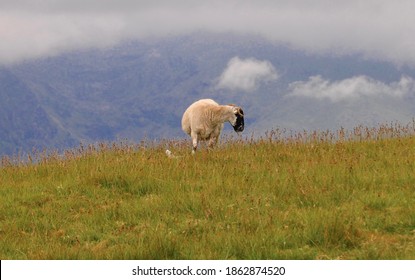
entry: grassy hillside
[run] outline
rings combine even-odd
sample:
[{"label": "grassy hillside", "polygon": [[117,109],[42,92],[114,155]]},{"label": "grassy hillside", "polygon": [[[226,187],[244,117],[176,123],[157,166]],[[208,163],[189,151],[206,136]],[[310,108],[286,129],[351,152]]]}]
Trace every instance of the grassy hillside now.
[{"label": "grassy hillside", "polygon": [[[349,132],[302,133],[282,136],[279,131],[272,131],[260,140],[225,140],[213,152],[202,149],[193,157],[190,153],[190,142],[168,141],[156,144],[147,143],[133,144],[120,143],[81,147],[61,154],[35,155],[23,164],[4,156],[0,170],[0,259],[415,259],[415,138],[411,129],[394,126],[385,126],[371,130],[361,127]],[[164,152],[167,147],[180,158],[168,158]]]}]

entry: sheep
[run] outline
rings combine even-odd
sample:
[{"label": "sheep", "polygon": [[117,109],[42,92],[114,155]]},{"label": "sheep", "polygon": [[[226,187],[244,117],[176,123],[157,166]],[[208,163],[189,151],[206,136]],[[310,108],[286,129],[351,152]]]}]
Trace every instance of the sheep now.
[{"label": "sheep", "polygon": [[208,147],[211,148],[217,144],[219,137],[224,125],[224,122],[229,122],[237,133],[244,131],[244,113],[242,108],[232,104],[228,105],[220,105],[211,99],[202,99],[195,102],[188,107],[184,113],[182,119],[182,128],[184,132],[191,136],[192,140],[192,154],[194,154],[200,140],[209,140]]}]

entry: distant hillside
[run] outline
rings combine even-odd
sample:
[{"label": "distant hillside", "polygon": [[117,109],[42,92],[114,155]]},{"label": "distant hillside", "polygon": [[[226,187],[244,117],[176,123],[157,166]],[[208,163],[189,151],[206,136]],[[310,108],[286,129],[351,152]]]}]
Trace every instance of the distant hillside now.
[{"label": "distant hillside", "polygon": [[[24,63],[10,67],[0,69],[0,155],[28,151],[33,147],[50,149],[71,147],[81,142],[87,143],[104,140],[127,139],[137,141],[143,138],[160,138],[185,137],[180,127],[181,114],[190,103],[202,97],[211,97],[222,103],[237,103],[244,107],[246,115],[247,133],[255,132],[259,134],[268,129],[279,127],[290,129],[323,129],[344,126],[352,126],[362,123],[371,125],[381,122],[398,120],[404,122],[411,120],[415,114],[413,95],[402,98],[363,98],[352,101],[334,103],[328,100],[319,100],[296,96],[287,96],[288,85],[296,81],[306,81],[310,76],[320,75],[326,79],[337,80],[363,75],[388,83],[399,80],[403,74],[415,76],[414,71],[379,62],[368,61],[359,57],[333,57],[313,56],[272,43],[259,37],[247,36],[199,34],[165,39],[136,42],[127,42],[110,49],[81,51]],[[217,81],[230,59],[236,56],[269,61],[279,72],[279,79],[261,86],[252,92],[239,92],[216,88]]]},{"label": "distant hillside", "polygon": [[0,129],[1,133],[0,138],[0,152],[3,154],[15,154],[21,151],[32,151],[32,149],[38,149],[49,146],[70,146],[76,143],[75,139],[59,126],[52,117],[44,108],[42,103],[36,98],[36,94],[21,80],[13,74],[6,70],[0,70],[0,83],[1,87],[0,94]]}]

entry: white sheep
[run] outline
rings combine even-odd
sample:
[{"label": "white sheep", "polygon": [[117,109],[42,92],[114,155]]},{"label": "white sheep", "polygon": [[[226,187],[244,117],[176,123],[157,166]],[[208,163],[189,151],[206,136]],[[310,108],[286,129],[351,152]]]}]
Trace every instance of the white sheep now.
[{"label": "white sheep", "polygon": [[196,151],[199,140],[209,140],[208,147],[210,148],[217,144],[219,137],[224,125],[224,122],[229,122],[233,127],[236,132],[242,132],[244,129],[244,114],[241,108],[232,104],[228,105],[220,105],[211,99],[202,99],[195,102],[187,108],[182,117],[182,128],[184,132],[191,136],[193,145],[192,154]]}]

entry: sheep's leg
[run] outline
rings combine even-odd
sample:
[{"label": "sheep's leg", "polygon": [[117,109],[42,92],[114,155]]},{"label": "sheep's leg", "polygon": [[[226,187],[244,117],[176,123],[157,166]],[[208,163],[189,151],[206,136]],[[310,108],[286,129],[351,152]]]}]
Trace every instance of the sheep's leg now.
[{"label": "sheep's leg", "polygon": [[208,148],[211,149],[215,147],[217,145],[221,131],[223,127],[223,124],[215,128],[215,130],[211,133],[208,145]]},{"label": "sheep's leg", "polygon": [[211,137],[208,144],[208,147],[210,150],[214,148],[214,146],[216,146],[218,141],[218,137]]},{"label": "sheep's leg", "polygon": [[192,142],[192,153],[193,155],[196,151],[198,144],[198,137],[197,133],[192,132],[191,134]]}]

